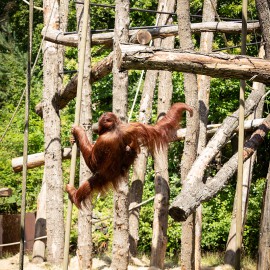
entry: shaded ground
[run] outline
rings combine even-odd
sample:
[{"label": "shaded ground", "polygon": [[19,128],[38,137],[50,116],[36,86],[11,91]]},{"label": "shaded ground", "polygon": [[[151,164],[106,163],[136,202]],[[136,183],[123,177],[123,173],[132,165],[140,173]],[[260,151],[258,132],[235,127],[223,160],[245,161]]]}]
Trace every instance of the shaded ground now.
[{"label": "shaded ground", "polygon": [[[46,262],[41,264],[34,264],[30,261],[28,256],[24,256],[24,269],[29,270],[54,270],[63,269],[58,267],[52,266]],[[15,270],[19,269],[19,253],[17,255],[3,259],[0,259],[0,270]],[[102,270],[106,270],[110,269],[109,267],[110,263],[110,259],[107,257],[101,258],[103,259],[95,258],[93,260],[93,269]],[[134,261],[134,265],[130,265],[127,270],[144,270],[148,269],[150,270],[154,270],[157,268],[150,268],[146,265],[150,262],[146,259],[141,259],[143,260],[138,260]],[[73,257],[70,262],[69,269],[75,270],[79,270],[78,262],[77,257]],[[233,268],[224,266],[219,266],[217,267],[203,267],[202,270],[229,270]],[[179,270],[182,268],[167,264],[165,269],[169,270],[173,269],[175,270]]]}]

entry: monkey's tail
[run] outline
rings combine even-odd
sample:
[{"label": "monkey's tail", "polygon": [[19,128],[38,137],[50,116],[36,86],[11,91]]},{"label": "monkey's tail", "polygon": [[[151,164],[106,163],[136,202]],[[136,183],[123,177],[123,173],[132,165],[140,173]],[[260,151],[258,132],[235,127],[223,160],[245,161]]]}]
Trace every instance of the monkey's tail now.
[{"label": "monkey's tail", "polygon": [[188,105],[184,103],[174,103],[164,117],[159,121],[157,122],[156,126],[160,127],[161,128],[166,128],[168,125],[170,129],[171,128],[177,128],[179,127],[182,116],[182,113],[185,111],[189,111],[191,118],[193,114],[193,109]]},{"label": "monkey's tail", "polygon": [[193,109],[188,105],[184,103],[176,103],[172,105],[172,106],[166,114],[161,120],[159,120],[155,126],[159,131],[162,137],[169,142],[175,139],[176,139],[176,132],[180,127],[180,122],[184,111],[188,111],[191,117],[193,116]]}]

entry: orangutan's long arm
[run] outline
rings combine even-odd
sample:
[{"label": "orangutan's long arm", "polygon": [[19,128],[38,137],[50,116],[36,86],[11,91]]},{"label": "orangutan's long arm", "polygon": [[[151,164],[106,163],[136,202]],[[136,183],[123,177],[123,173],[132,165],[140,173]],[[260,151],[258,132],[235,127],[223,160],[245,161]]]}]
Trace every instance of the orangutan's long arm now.
[{"label": "orangutan's long arm", "polygon": [[80,126],[74,126],[72,129],[72,133],[75,139],[76,143],[77,143],[84,158],[88,166],[89,159],[90,160],[93,147],[93,144],[91,144],[88,138],[84,129]]}]

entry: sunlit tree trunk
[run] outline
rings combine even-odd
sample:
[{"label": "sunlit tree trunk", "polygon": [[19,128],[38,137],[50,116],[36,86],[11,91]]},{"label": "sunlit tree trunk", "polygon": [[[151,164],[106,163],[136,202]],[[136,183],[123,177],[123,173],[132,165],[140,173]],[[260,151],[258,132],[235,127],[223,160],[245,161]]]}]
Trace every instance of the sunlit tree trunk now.
[{"label": "sunlit tree trunk", "polygon": [[[185,186],[185,179],[197,155],[197,150],[199,126],[198,107],[198,97],[197,76],[194,74],[184,73],[184,78],[185,102],[193,108],[194,111],[193,118],[187,117],[187,130],[181,164],[181,178],[183,186]],[[181,247],[181,267],[184,269],[194,269],[195,265],[195,259],[194,255],[195,245],[195,221],[196,215],[192,213],[183,224],[182,228]],[[191,35],[190,14],[190,4],[188,0],[179,0],[177,3],[177,13],[179,29],[179,37],[181,49],[188,50],[186,49],[193,50],[194,48]]]},{"label": "sunlit tree trunk", "polygon": [[[77,252],[79,263],[81,269],[92,269],[92,227],[91,218],[92,210],[91,197],[86,200],[86,207],[83,208],[83,211],[79,211],[78,222],[78,248]],[[83,86],[82,89],[82,99],[80,117],[80,123],[84,128],[87,134],[89,141],[92,142],[92,114],[91,109],[92,105],[91,98],[91,86],[90,82],[91,66],[91,58],[90,27],[90,17],[88,20],[88,27],[86,45],[84,64]],[[89,179],[91,175],[91,171],[87,166],[84,160],[82,155],[80,155],[80,185],[85,181]],[[78,31],[79,35],[78,50],[80,50],[81,42],[81,35],[80,35],[83,22],[82,21],[83,9],[84,5],[80,4],[76,4],[76,10]]]},{"label": "sunlit tree trunk", "polygon": [[[155,173],[155,195],[154,208],[153,231],[151,251],[151,260],[150,264],[155,267],[163,269],[165,260],[167,241],[168,214],[169,198],[170,191],[169,186],[168,159],[168,148],[163,147],[165,148],[155,153],[154,163]],[[171,105],[172,94],[173,90],[172,79],[172,73],[168,71],[160,71],[159,74],[158,102],[158,114],[159,118],[158,120],[162,118],[162,115],[168,111]],[[167,48],[174,48],[174,37],[170,37],[162,41],[162,47]]]},{"label": "sunlit tree trunk", "polygon": [[265,190],[264,192],[263,209],[261,214],[260,235],[259,241],[258,258],[257,269],[261,269],[263,270],[270,269],[270,244],[269,246],[270,240],[270,179],[270,165],[269,167],[266,182]]},{"label": "sunlit tree trunk", "polygon": [[[199,110],[200,126],[198,144],[198,155],[206,145],[207,141],[207,131],[208,117],[209,107],[210,87],[210,83],[211,77],[204,75],[198,75],[198,90]],[[201,269],[201,247],[202,225],[202,205],[196,209],[195,228],[195,269],[197,270]],[[217,0],[204,0],[203,11],[203,15],[202,22],[208,22],[215,21],[215,11],[217,4]],[[200,52],[212,52],[213,32],[202,32],[200,40]]]},{"label": "sunlit tree trunk", "polygon": [[[56,264],[61,264],[63,259],[64,242],[63,189],[62,166],[61,140],[60,137],[60,119],[58,106],[54,98],[61,90],[62,86],[62,79],[59,74],[63,65],[63,54],[58,46],[50,42],[44,42],[43,49],[44,56],[43,61],[44,86],[43,93],[43,113],[44,123],[45,145],[45,172],[47,191],[46,207],[47,225],[47,258],[48,262]],[[44,12],[44,24],[50,28],[54,28],[59,29],[59,2],[56,1],[47,0],[43,2]]]},{"label": "sunlit tree trunk", "polygon": [[[116,0],[115,15],[115,33],[114,44],[113,67],[113,111],[122,121],[126,121],[127,111],[128,75],[128,71],[120,72],[117,66],[117,58],[119,46],[119,43],[124,42],[128,42],[129,14],[129,0]],[[129,234],[128,227],[129,223],[128,210],[128,176],[124,177],[120,177],[118,191],[114,193],[114,209],[113,244],[112,251],[113,255],[111,269],[123,270],[127,269],[129,260]]]}]

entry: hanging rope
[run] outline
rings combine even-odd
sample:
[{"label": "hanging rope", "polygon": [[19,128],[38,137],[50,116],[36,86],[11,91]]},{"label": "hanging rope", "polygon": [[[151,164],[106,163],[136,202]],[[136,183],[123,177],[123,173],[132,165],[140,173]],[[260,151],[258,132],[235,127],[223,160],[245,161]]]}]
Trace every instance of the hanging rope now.
[{"label": "hanging rope", "polygon": [[[77,95],[76,102],[75,119],[74,124],[79,126],[80,118],[81,105],[82,93],[83,79],[84,69],[85,55],[86,45],[86,41],[88,29],[87,28],[88,24],[89,4],[89,0],[85,0],[84,3],[83,19],[82,34],[82,39],[79,52],[79,67],[78,76]],[[70,238],[71,225],[72,215],[72,202],[68,199],[68,204],[67,217],[65,235],[64,259],[63,269],[68,269],[69,246]],[[76,164],[77,149],[77,145],[78,144],[74,143],[72,148],[72,152],[70,174],[70,179],[69,184],[74,185],[75,174]]]},{"label": "hanging rope", "polygon": [[[145,71],[144,69],[141,73],[137,88],[136,92],[132,106],[129,116],[128,121],[129,123],[132,117],[133,112],[137,99],[139,91],[141,87],[142,82],[145,72]],[[156,20],[155,27],[157,27],[161,12],[160,14],[159,12]],[[153,42],[153,40],[151,40],[149,44],[149,47],[151,47]],[[163,7],[162,8],[163,10]]]},{"label": "hanging rope", "polygon": [[25,240],[24,242],[25,232],[25,222],[26,200],[26,192],[27,172],[27,168],[28,148],[29,126],[29,115],[30,99],[31,77],[31,69],[32,51],[32,47],[33,25],[33,0],[30,0],[29,9],[29,35],[28,54],[27,77],[27,88],[25,100],[25,122],[24,137],[23,160],[23,171],[22,192],[21,215],[21,237],[20,246],[19,269],[22,270],[24,267],[24,246]]}]

